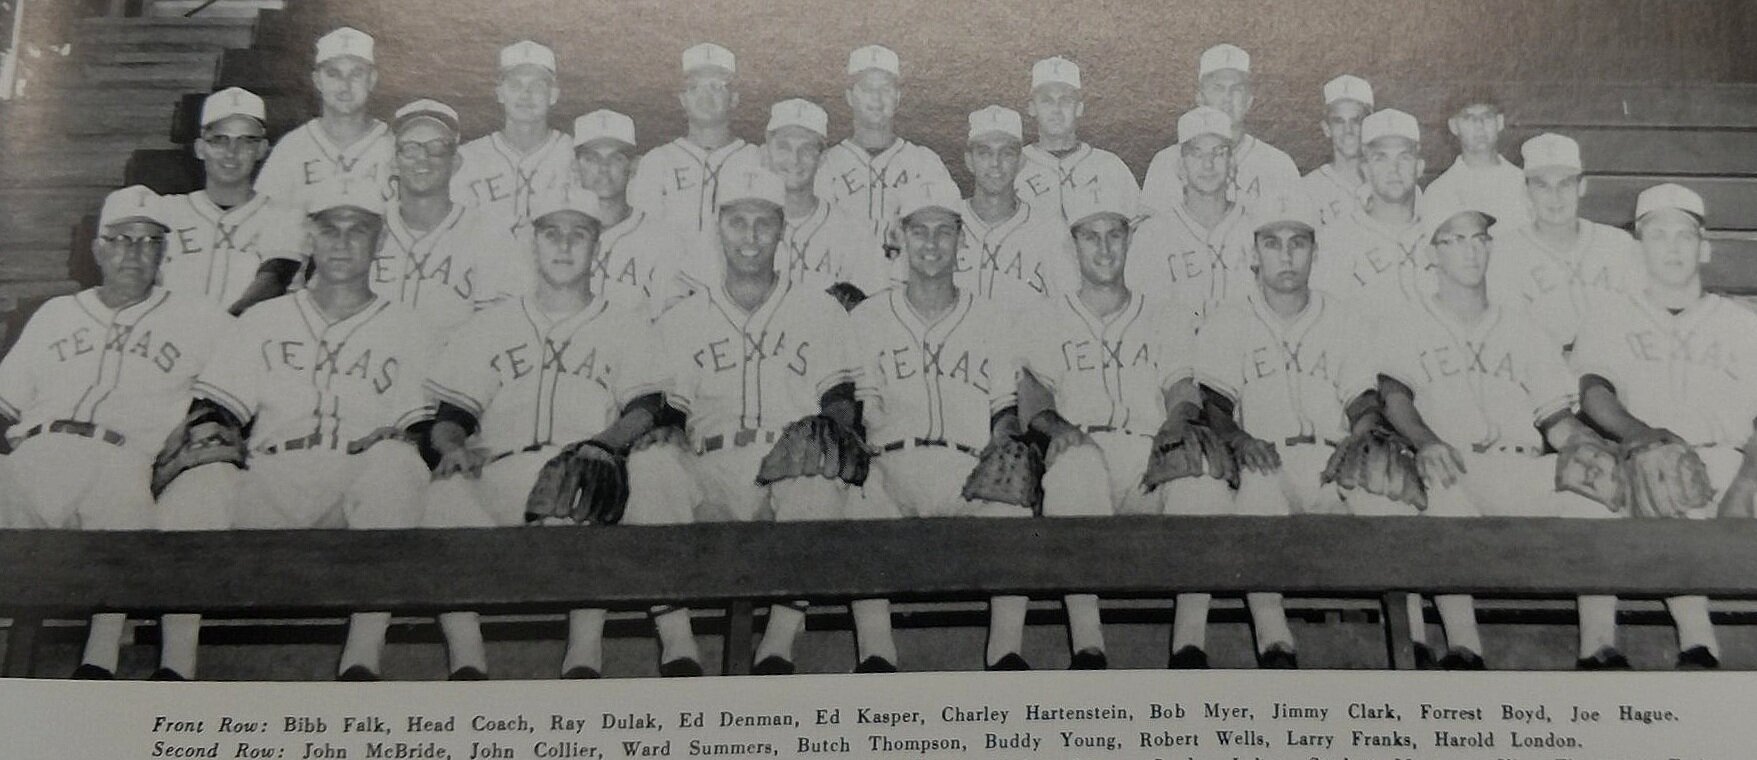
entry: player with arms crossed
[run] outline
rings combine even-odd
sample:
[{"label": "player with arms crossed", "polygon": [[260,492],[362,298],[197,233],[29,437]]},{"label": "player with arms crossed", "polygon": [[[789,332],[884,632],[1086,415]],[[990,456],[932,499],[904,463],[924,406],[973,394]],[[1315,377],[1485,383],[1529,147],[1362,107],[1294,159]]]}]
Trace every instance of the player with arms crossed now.
[{"label": "player with arms crossed", "polygon": [[[170,436],[154,470],[154,482],[168,484],[159,499],[163,529],[172,530],[328,528],[378,529],[411,528],[419,524],[428,471],[414,442],[431,415],[420,385],[438,344],[419,314],[371,290],[372,257],[385,233],[378,182],[338,180],[313,193],[308,225],[315,271],[306,289],[261,304],[241,317],[197,379],[188,415]],[[389,612],[354,613],[338,669],[340,680],[377,680]],[[200,616],[176,614],[165,619],[165,657],[181,675],[193,676]]]},{"label": "player with arms crossed", "polygon": [[451,180],[452,197],[476,207],[515,234],[529,221],[533,196],[572,184],[573,146],[568,135],[549,126],[549,114],[559,97],[556,59],[552,49],[527,39],[501,49],[498,59],[499,79],[494,93],[503,110],[503,125],[498,131],[465,143],[459,149],[460,167]]},{"label": "player with arms crossed", "polygon": [[[625,458],[635,441],[652,429],[662,403],[658,337],[643,303],[619,305],[600,297],[591,287],[600,226],[595,197],[584,190],[563,188],[536,196],[532,206],[532,254],[538,278],[533,293],[484,309],[451,337],[424,385],[437,411],[429,436],[438,455],[423,525],[430,527],[496,527],[551,519],[568,524],[590,519],[615,521],[624,508],[631,523],[648,509],[627,501],[655,491],[650,484],[630,480]],[[563,483],[550,484],[554,493],[533,489],[541,474],[557,458],[587,457],[612,471],[609,479],[626,485],[602,504],[574,499]],[[568,642],[561,669],[564,678],[597,678],[602,671],[603,609],[570,611]],[[440,616],[448,647],[452,681],[487,678],[486,656],[477,613],[457,612]],[[577,486],[591,494],[605,484],[585,481]]]},{"label": "player with arms crossed", "polygon": [[1374,97],[1370,84],[1364,79],[1345,73],[1324,84],[1325,117],[1320,126],[1332,149],[1331,160],[1304,176],[1299,185],[1300,189],[1317,204],[1320,224],[1324,225],[1341,218],[1360,206],[1366,182],[1362,153],[1362,121],[1373,111]]},{"label": "player with arms crossed", "polygon": [[1505,128],[1505,117],[1495,97],[1484,91],[1471,90],[1455,97],[1448,109],[1447,129],[1459,141],[1460,153],[1452,166],[1427,185],[1424,201],[1436,209],[1466,207],[1482,209],[1510,227],[1520,227],[1530,222],[1530,216],[1526,193],[1526,177],[1520,168],[1499,154],[1499,139]]},{"label": "player with arms crossed", "polygon": [[628,187],[628,197],[635,206],[660,215],[681,235],[692,238],[712,230],[720,202],[718,187],[722,176],[760,162],[756,148],[731,132],[731,114],[739,102],[735,81],[737,66],[732,52],[716,44],[703,42],[682,52],[683,87],[678,97],[687,119],[687,134],[652,150],[640,159]]},{"label": "player with arms crossed", "polygon": [[[1637,198],[1635,234],[1645,271],[1642,287],[1596,298],[1585,312],[1571,358],[1579,373],[1582,413],[1621,444],[1631,515],[1652,518],[1698,518],[1720,516],[1752,517],[1752,495],[1757,492],[1757,447],[1750,446],[1750,420],[1757,416],[1757,395],[1751,384],[1757,376],[1757,316],[1733,300],[1703,292],[1700,268],[1712,254],[1704,234],[1705,207],[1699,194],[1676,184],[1662,184],[1643,191]],[[1666,601],[1678,630],[1679,668],[1718,668],[1720,653],[1704,596],[1679,596]],[[1592,621],[1604,638],[1586,642],[1587,610],[1583,608],[1582,653],[1582,666],[1627,666],[1614,641],[1615,598],[1600,597]]]},{"label": "player with arms crossed", "polygon": [[1203,105],[1183,115],[1178,121],[1178,170],[1184,182],[1175,189],[1180,198],[1165,206],[1140,226],[1129,262],[1128,280],[1143,291],[1168,296],[1194,309],[1198,315],[1243,293],[1250,285],[1249,261],[1251,232],[1245,219],[1245,207],[1230,199],[1233,140],[1232,122],[1225,112]]},{"label": "player with arms crossed", "polygon": [[886,258],[878,239],[873,236],[864,218],[858,217],[817,196],[815,179],[827,136],[827,113],[814,103],[801,99],[792,99],[773,104],[762,151],[765,166],[783,178],[787,192],[787,223],[779,255],[785,262],[780,265],[789,279],[806,288],[828,289],[835,286],[843,297],[856,301],[891,285],[893,262]]},{"label": "player with arms crossed", "polygon": [[959,249],[958,281],[961,288],[1010,306],[1035,302],[1069,291],[1076,280],[1066,225],[1057,211],[1022,203],[1014,183],[1021,167],[1022,119],[1017,112],[998,106],[990,106],[970,114],[965,157],[966,166],[974,178],[974,193],[959,208],[964,238]]},{"label": "player with arms crossed", "polygon": [[368,113],[368,101],[378,81],[373,37],[350,27],[340,27],[317,40],[312,81],[321,101],[320,115],[282,137],[273,148],[255,181],[255,191],[302,210],[310,204],[313,188],[332,179],[368,180],[381,189],[381,200],[393,195],[387,171],[395,148],[388,126]]},{"label": "player with arms crossed", "polygon": [[169,227],[168,246],[160,273],[162,286],[175,293],[209,301],[235,316],[257,303],[283,294],[307,259],[300,211],[254,191],[250,176],[266,153],[265,111],[262,99],[242,88],[228,88],[205,98],[201,113],[202,134],[193,147],[204,168],[204,189],[193,193],[164,197],[160,208]]},{"label": "player with arms crossed", "polygon": [[[579,117],[574,123],[574,175],[579,187],[597,196],[597,217],[604,223],[593,261],[591,292],[616,303],[646,301],[655,315],[684,294],[675,282],[679,264],[689,249],[685,240],[656,213],[630,205],[627,192],[635,162],[636,136],[634,122],[627,116],[611,110],[598,110]],[[519,269],[529,269],[528,262],[519,262]]]},{"label": "player with arms crossed", "polygon": [[1413,116],[1394,109],[1384,109],[1367,116],[1360,125],[1367,190],[1362,204],[1329,221],[1320,232],[1319,248],[1327,254],[1313,266],[1312,286],[1345,299],[1366,298],[1390,302],[1411,299],[1432,282],[1432,263],[1423,256],[1421,217],[1417,213],[1421,196],[1417,182],[1425,165],[1420,156],[1420,128]]},{"label": "player with arms crossed", "polygon": [[[1286,153],[1245,132],[1245,119],[1254,102],[1250,57],[1244,50],[1229,44],[1219,44],[1205,51],[1199,58],[1197,105],[1219,109],[1231,119],[1232,131],[1230,135],[1232,171],[1228,195],[1234,202],[1248,206],[1267,193],[1285,191],[1295,186],[1300,177],[1297,167]],[[1156,154],[1150,163],[1142,187],[1142,202],[1158,211],[1166,211],[1183,198],[1180,188],[1187,179],[1182,173],[1181,150],[1175,145]]]},{"label": "player with arms crossed", "polygon": [[[0,527],[102,530],[146,530],[156,527],[151,481],[153,456],[190,401],[192,385],[231,319],[204,298],[171,293],[154,285],[167,245],[170,217],[162,212],[163,199],[138,184],[109,194],[100,213],[100,233],[90,248],[104,278],[98,287],[49,300],[33,314],[12,348],[0,362],[0,425],[7,426],[10,451],[0,462]],[[94,614],[81,662],[71,677],[82,679],[114,679],[125,620],[123,613]],[[153,679],[180,679],[185,672],[174,657],[167,657]]]},{"label": "player with arms crossed", "polygon": [[1111,186],[1110,192],[1139,192],[1139,185],[1131,170],[1112,152],[1097,148],[1081,140],[1078,133],[1078,122],[1085,112],[1080,67],[1072,61],[1059,56],[1040,60],[1034,64],[1027,113],[1037,121],[1037,141],[1022,150],[1024,162],[1015,185],[1020,198],[1042,211],[1054,211],[1065,224],[1067,220],[1066,196],[1097,184]]},{"label": "player with arms crossed", "polygon": [[894,130],[894,119],[900,99],[900,63],[896,52],[879,45],[870,45],[851,52],[847,66],[848,85],[845,96],[853,117],[853,133],[849,138],[825,150],[818,169],[816,196],[867,220],[875,237],[881,236],[896,217],[898,191],[913,182],[953,182],[942,160],[930,149],[899,137]]}]

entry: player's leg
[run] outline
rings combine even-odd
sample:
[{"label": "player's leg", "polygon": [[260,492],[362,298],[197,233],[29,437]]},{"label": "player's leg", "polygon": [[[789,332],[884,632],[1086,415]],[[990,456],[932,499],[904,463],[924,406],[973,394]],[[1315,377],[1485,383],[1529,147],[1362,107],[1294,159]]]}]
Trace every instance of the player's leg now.
[{"label": "player's leg", "polygon": [[[488,464],[476,479],[456,476],[433,481],[425,488],[425,507],[420,525],[427,528],[473,528],[519,525],[522,521],[522,498],[513,504],[518,486],[513,470],[523,473],[528,470],[534,480],[535,468],[520,465],[523,458],[536,458],[535,454],[526,453]],[[471,680],[486,676],[488,668],[478,612],[461,611],[441,613],[437,619],[447,646],[448,670],[453,680]]]},{"label": "player's leg", "polygon": [[[849,498],[848,513],[851,519],[901,519],[905,515],[901,506],[906,498],[915,494],[922,481],[935,479],[934,468],[955,469],[947,462],[935,463],[916,450],[898,450],[882,454],[873,460],[866,484]],[[881,598],[851,600],[850,609],[854,625],[856,649],[856,672],[895,672],[901,660],[895,644],[889,600]],[[919,517],[921,512],[912,506],[908,516]],[[895,477],[895,490],[901,497],[893,494],[893,477]],[[897,477],[887,473],[903,473]]]},{"label": "player's leg", "polygon": [[[1110,516],[1116,513],[1115,498],[1132,487],[1145,467],[1152,440],[1137,436],[1100,434],[1095,440],[1100,448],[1076,447],[1062,453],[1043,478],[1045,517]],[[1102,669],[1108,666],[1097,595],[1092,594],[1067,594],[1063,599],[1067,615],[1073,666],[1079,669]],[[1117,462],[1114,471],[1109,462],[1112,458]]]},{"label": "player's leg", "polygon": [[[1721,652],[1710,618],[1707,596],[1688,595],[1668,598],[1665,603],[1677,629],[1679,653],[1676,661],[1679,668],[1714,668],[1719,666]],[[1740,467],[1742,456],[1736,449],[1703,447],[1695,449],[1707,468],[1710,481],[1715,487],[1715,495],[1707,507],[1689,516],[1700,519],[1710,518],[1715,515],[1720,496],[1733,480]]]},{"label": "player's leg", "polygon": [[[769,501],[776,521],[786,522],[842,519],[846,511],[845,505],[849,495],[849,485],[840,481],[816,476],[786,478],[768,485]],[[754,655],[757,672],[773,674],[790,674],[794,671],[793,650],[797,636],[803,630],[808,603],[803,599],[771,605],[767,625]],[[750,472],[753,481],[762,461],[759,457],[752,465]]]},{"label": "player's leg", "polygon": [[[1176,597],[1171,638],[1169,666],[1175,668],[1206,668],[1205,637],[1211,595],[1204,593],[1181,593]],[[1204,476],[1177,479],[1160,485],[1155,491],[1166,515],[1206,515],[1229,514],[1233,509],[1234,492],[1225,481]]]},{"label": "player's leg", "polygon": [[[223,530],[233,527],[235,503],[257,503],[268,496],[245,488],[253,480],[233,464],[214,463],[193,468],[182,473],[165,488],[158,498],[157,510],[160,530]],[[196,677],[200,621],[199,614],[167,613],[161,616],[161,645],[159,674],[189,679]]]},{"label": "player's leg", "polygon": [[[139,531],[155,527],[154,504],[150,489],[151,460],[143,454],[95,441],[81,447],[85,456],[80,460],[85,466],[78,469],[80,477],[92,478],[94,482],[72,509],[79,527],[86,530]],[[82,667],[90,665],[113,674],[117,668],[121,641],[126,625],[126,615],[122,613],[100,613],[93,616],[82,658]]]},{"label": "player's leg", "polygon": [[[349,529],[394,529],[415,527],[420,525],[424,491],[431,477],[415,446],[401,441],[385,440],[356,455],[338,455],[346,461],[334,465],[347,484],[339,506]],[[358,612],[351,615],[349,630],[338,664],[338,676],[345,679],[377,677],[391,617],[390,612]]]},{"label": "player's leg", "polygon": [[[714,509],[706,504],[725,478],[720,476],[713,460],[723,453],[718,451],[700,455],[689,453],[672,444],[658,444],[631,454],[628,462],[631,496],[623,523],[634,525],[686,524],[703,521],[700,517]],[[702,656],[693,632],[689,607],[659,605],[650,609],[660,647],[661,675],[676,676],[700,675]]]}]

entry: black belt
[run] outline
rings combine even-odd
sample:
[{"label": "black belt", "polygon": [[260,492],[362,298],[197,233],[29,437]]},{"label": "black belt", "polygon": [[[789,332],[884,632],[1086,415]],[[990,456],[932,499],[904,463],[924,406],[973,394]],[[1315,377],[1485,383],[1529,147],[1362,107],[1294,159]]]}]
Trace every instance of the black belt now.
[{"label": "black belt", "polygon": [[1081,426],[1079,429],[1089,434],[1094,433],[1119,433],[1148,438],[1154,437],[1153,434],[1141,433],[1118,426],[1104,425],[1090,425],[1086,426]]},{"label": "black belt", "polygon": [[[740,447],[754,443],[760,438],[763,443],[774,443],[780,436],[780,432],[771,430],[745,429],[737,432],[731,436],[730,447]],[[702,439],[698,453],[706,453],[729,447],[726,435],[714,435]]]},{"label": "black belt", "polygon": [[503,451],[490,456],[484,464],[490,464],[518,454],[538,451],[546,447],[549,444],[535,443],[519,449]]},{"label": "black belt", "polygon": [[1476,443],[1471,446],[1474,453],[1502,452],[1522,455],[1537,456],[1542,454],[1542,448],[1519,445],[1501,445]]},{"label": "black belt", "polygon": [[324,437],[321,433],[315,432],[306,436],[289,440],[276,444],[272,444],[262,449],[261,454],[270,455],[286,452],[317,448],[322,444]]},{"label": "black belt", "polygon": [[895,441],[878,447],[880,452],[892,452],[908,448],[937,447],[950,448],[974,456],[979,456],[979,451],[973,447],[960,443],[950,442],[943,439],[914,438]]},{"label": "black belt", "polygon": [[60,433],[95,439],[114,446],[123,446],[127,438],[123,434],[91,423],[68,420],[57,420],[44,424],[38,424],[28,429],[11,441],[16,446],[29,438],[45,433]]}]

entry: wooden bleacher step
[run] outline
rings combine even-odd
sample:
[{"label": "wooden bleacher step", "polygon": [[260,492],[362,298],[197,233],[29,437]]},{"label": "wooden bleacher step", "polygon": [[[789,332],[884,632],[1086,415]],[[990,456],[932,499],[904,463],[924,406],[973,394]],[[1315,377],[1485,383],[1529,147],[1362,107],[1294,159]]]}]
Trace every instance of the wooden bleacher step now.
[{"label": "wooden bleacher step", "polygon": [[258,13],[267,10],[280,10],[286,7],[286,0],[217,0],[210,4],[208,0],[149,0],[143,14],[150,17],[183,17],[190,12],[199,10],[196,17],[203,18],[255,18]]},{"label": "wooden bleacher step", "polygon": [[163,50],[215,50],[250,46],[254,33],[254,20],[247,18],[164,18],[105,18],[82,18],[78,23],[74,40],[76,47],[90,47],[105,46],[120,50],[140,51]]}]

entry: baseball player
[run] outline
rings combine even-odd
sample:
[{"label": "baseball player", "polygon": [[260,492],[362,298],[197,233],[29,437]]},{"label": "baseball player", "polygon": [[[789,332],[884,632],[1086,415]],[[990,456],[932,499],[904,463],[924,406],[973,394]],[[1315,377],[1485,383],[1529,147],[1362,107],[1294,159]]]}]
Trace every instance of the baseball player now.
[{"label": "baseball player", "polygon": [[1427,186],[1424,200],[1437,208],[1473,207],[1482,209],[1511,226],[1521,226],[1529,222],[1530,213],[1525,192],[1525,177],[1520,168],[1499,154],[1499,138],[1505,127],[1504,113],[1493,97],[1481,91],[1470,91],[1455,99],[1448,111],[1447,129],[1459,141],[1460,153],[1451,166]]},{"label": "baseball player", "polygon": [[[644,303],[614,304],[592,291],[599,226],[595,196],[582,190],[563,188],[535,196],[532,207],[533,267],[539,276],[531,294],[492,306],[467,322],[447,343],[424,386],[437,411],[430,433],[433,448],[439,455],[423,524],[432,527],[487,527],[525,524],[527,497],[540,470],[565,444],[589,439],[609,452],[622,453],[652,428],[662,400],[663,382],[654,356],[659,344]],[[602,671],[603,610],[577,610],[570,613],[568,645],[561,668],[564,678],[596,678]],[[477,613],[456,612],[439,617],[447,640],[452,680],[481,680],[488,672]],[[644,483],[632,483],[631,490],[651,491]],[[631,523],[646,511],[637,505]]]},{"label": "baseball player", "polygon": [[[231,319],[205,299],[172,293],[154,284],[171,232],[159,195],[138,184],[109,194],[100,213],[100,233],[90,248],[104,277],[100,286],[48,301],[31,316],[13,347],[0,362],[0,425],[6,425],[11,452],[0,459],[0,527],[143,531],[155,527],[153,498],[149,484],[154,454],[189,402],[192,386]],[[122,613],[100,613],[92,618],[88,640],[74,679],[113,679],[125,621]],[[152,677],[165,680],[179,675],[172,657]]]},{"label": "baseball player", "polygon": [[[182,469],[166,466],[157,477],[174,477],[159,498],[162,529],[178,530],[343,527],[362,529],[412,528],[419,524],[428,471],[408,429],[431,418],[420,384],[438,344],[417,312],[372,291],[373,254],[386,234],[379,183],[363,179],[337,181],[313,193],[308,223],[315,269],[307,288],[261,304],[240,318],[195,382],[190,414],[168,440],[164,460],[174,463],[249,430],[238,456]],[[355,613],[337,671],[341,680],[376,680],[390,613]],[[183,676],[193,676],[199,616],[179,614],[164,627],[166,657]]]},{"label": "baseball player", "polygon": [[1407,300],[1432,285],[1432,262],[1426,259],[1421,241],[1422,227],[1418,210],[1421,196],[1417,182],[1425,165],[1420,156],[1419,126],[1412,115],[1393,109],[1382,109],[1365,118],[1360,129],[1367,189],[1362,204],[1329,221],[1320,232],[1319,248],[1327,253],[1313,266],[1312,286],[1345,299],[1361,299],[1373,302]]},{"label": "baseball player", "polygon": [[685,50],[682,56],[683,87],[678,96],[689,123],[686,134],[643,155],[628,186],[628,197],[634,206],[658,213],[682,235],[692,237],[712,231],[719,205],[718,187],[720,176],[759,162],[756,148],[731,132],[731,114],[738,104],[738,93],[735,87],[736,60],[732,52],[716,44],[702,43]]},{"label": "baseball player", "polygon": [[321,115],[283,136],[272,149],[255,181],[255,191],[297,208],[308,207],[313,187],[333,178],[366,179],[381,186],[381,198],[388,199],[393,193],[387,170],[395,149],[388,125],[367,113],[368,101],[378,81],[372,36],[351,27],[341,27],[318,38],[312,78],[321,101]]},{"label": "baseball player", "polygon": [[499,80],[494,92],[503,109],[504,124],[498,131],[465,143],[457,151],[462,163],[452,178],[452,197],[475,206],[516,232],[529,222],[531,199],[536,194],[572,184],[573,147],[568,135],[549,126],[549,112],[559,97],[555,54],[548,47],[526,39],[501,49],[498,59]]},{"label": "baseball player", "polygon": [[[1543,453],[1546,443],[1559,451],[1579,440],[1598,442],[1600,438],[1571,413],[1577,390],[1560,348],[1517,301],[1500,302],[1487,287],[1486,274],[1492,258],[1494,218],[1477,208],[1436,208],[1423,232],[1424,244],[1432,249],[1436,274],[1433,288],[1388,312],[1367,359],[1379,375],[1386,417],[1412,444],[1427,497],[1426,514],[1439,517],[1484,516],[1602,518],[1614,516],[1609,507],[1573,491],[1557,489],[1557,456]],[[1447,669],[1482,669],[1483,651],[1470,596],[1444,595],[1436,598],[1450,649],[1438,664]]]},{"label": "baseball player", "polygon": [[1299,188],[1317,204],[1320,224],[1327,224],[1346,215],[1360,204],[1366,181],[1363,163],[1361,129],[1364,118],[1374,110],[1374,96],[1370,84],[1357,76],[1343,74],[1324,84],[1325,118],[1319,125],[1332,146],[1331,160],[1304,176]]},{"label": "baseball player", "polygon": [[765,166],[783,178],[787,192],[787,222],[780,255],[787,278],[804,287],[826,289],[841,282],[857,290],[860,295],[875,293],[891,285],[893,262],[886,257],[879,240],[873,236],[865,220],[816,196],[815,180],[827,135],[827,113],[815,103],[801,99],[792,99],[773,104],[762,150]]},{"label": "baseball player", "polygon": [[896,218],[897,200],[894,193],[911,183],[929,181],[953,182],[942,160],[930,149],[899,137],[894,130],[894,118],[900,98],[900,62],[895,52],[881,45],[870,45],[851,52],[846,69],[848,80],[846,99],[853,116],[853,134],[848,138],[824,151],[817,174],[816,196],[869,221],[874,237],[883,237],[887,225]]},{"label": "baseball player", "polygon": [[1078,122],[1085,112],[1080,67],[1072,61],[1058,56],[1037,61],[1033,66],[1027,113],[1037,121],[1037,141],[1022,149],[1023,164],[1015,184],[1019,196],[1028,204],[1058,213],[1067,222],[1066,196],[1095,184],[1114,185],[1118,192],[1139,192],[1139,184],[1133,173],[1116,154],[1093,146],[1081,140],[1078,133]]},{"label": "baseball player", "polygon": [[264,101],[249,91],[233,87],[206,97],[201,112],[202,135],[193,148],[204,169],[204,188],[193,193],[164,197],[160,210],[170,229],[160,277],[162,285],[172,292],[209,301],[236,316],[254,304],[283,294],[305,262],[303,219],[298,211],[253,190],[250,175],[266,153]]},{"label": "baseball player", "polygon": [[[1589,420],[1628,447],[1669,440],[1687,443],[1705,465],[1714,490],[1719,491],[1722,516],[1751,516],[1750,468],[1737,449],[1751,436],[1748,421],[1757,416],[1757,398],[1750,381],[1757,373],[1757,317],[1738,303],[1702,290],[1700,266],[1710,258],[1710,245],[1703,235],[1704,203],[1697,193],[1676,184],[1662,184],[1644,190],[1637,198],[1635,234],[1645,271],[1641,288],[1597,298],[1587,309],[1570,359],[1581,376],[1581,408]],[[1679,636],[1678,667],[1718,667],[1720,652],[1703,597],[1691,596],[1667,599]],[[1613,631],[1615,601],[1607,599],[1597,613],[1605,631]],[[1596,643],[1610,651],[1597,659],[1615,661],[1614,637]],[[1713,516],[1713,506],[1692,512],[1689,517]]]},{"label": "baseball player", "polygon": [[1633,238],[1623,230],[1579,217],[1579,203],[1587,189],[1578,143],[1560,134],[1546,133],[1527,140],[1522,147],[1526,192],[1533,218],[1530,224],[1503,223],[1496,229],[1497,243],[1489,274],[1490,289],[1500,298],[1525,301],[1533,315],[1561,345],[1571,345],[1579,331],[1582,313],[1589,301],[1611,293],[1625,292],[1640,281],[1639,258]]},{"label": "baseball player", "polygon": [[1245,207],[1232,201],[1228,190],[1231,172],[1232,122],[1225,112],[1203,105],[1183,115],[1178,121],[1179,172],[1185,180],[1176,190],[1180,197],[1162,208],[1141,225],[1129,264],[1128,281],[1144,291],[1169,296],[1201,313],[1246,291],[1253,280],[1249,271],[1251,232],[1245,220]]},{"label": "baseball player", "polygon": [[990,106],[970,114],[965,156],[966,166],[974,178],[974,192],[959,211],[964,239],[959,251],[958,281],[961,288],[1008,305],[1031,303],[1069,291],[1077,279],[1068,232],[1061,215],[1054,210],[1022,203],[1014,183],[1022,165],[1022,118],[1016,111],[998,106]]},{"label": "baseball player", "polygon": [[[819,289],[798,286],[781,276],[774,260],[785,228],[785,181],[765,168],[751,167],[721,178],[719,211],[712,243],[722,254],[720,273],[707,287],[685,298],[657,319],[672,386],[667,391],[668,403],[687,414],[683,430],[665,442],[630,454],[629,473],[651,467],[658,491],[651,503],[670,511],[643,516],[647,523],[837,519],[843,515],[849,483],[821,477],[784,477],[761,485],[774,446],[799,422],[827,423],[848,432],[858,423],[853,383],[858,372],[848,314],[836,299]],[[792,643],[803,624],[803,603],[773,605],[752,672],[776,675],[793,672]],[[657,614],[662,675],[700,675],[701,665],[686,609],[676,608]]]},{"label": "baseball player", "polygon": [[[1234,169],[1231,179],[1231,198],[1247,207],[1267,192],[1284,192],[1301,179],[1297,167],[1286,153],[1244,132],[1245,118],[1253,103],[1250,57],[1246,51],[1229,44],[1220,44],[1203,52],[1199,60],[1197,104],[1221,110],[1229,116],[1233,125],[1231,159]],[[1158,211],[1166,211],[1182,199],[1180,188],[1186,180],[1181,173],[1181,150],[1175,145],[1157,153],[1150,163],[1142,187],[1142,202]]]},{"label": "baseball player", "polygon": [[679,264],[690,248],[684,239],[655,212],[632,206],[627,194],[635,161],[636,136],[634,122],[627,116],[611,110],[598,110],[575,119],[573,134],[575,162],[574,175],[578,186],[597,196],[597,217],[604,223],[593,261],[592,292],[617,303],[646,301],[655,315],[685,294],[676,282]]}]

